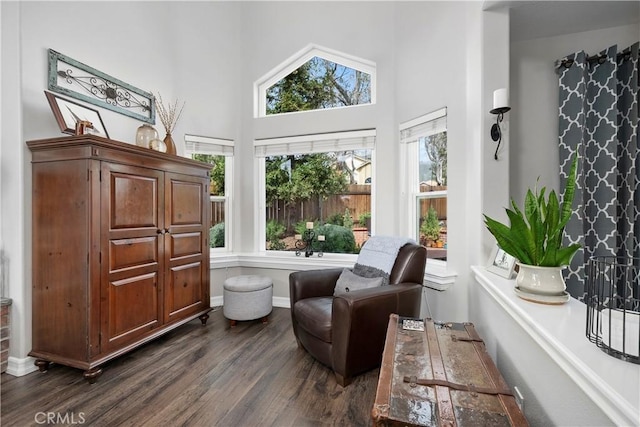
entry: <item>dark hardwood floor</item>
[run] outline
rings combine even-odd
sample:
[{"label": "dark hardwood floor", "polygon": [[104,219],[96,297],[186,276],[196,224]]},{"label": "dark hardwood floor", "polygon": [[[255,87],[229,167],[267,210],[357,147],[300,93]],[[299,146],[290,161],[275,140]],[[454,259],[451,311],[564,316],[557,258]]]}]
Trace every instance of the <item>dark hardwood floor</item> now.
[{"label": "dark hardwood floor", "polygon": [[140,426],[315,426],[329,425],[358,426],[371,425],[371,411],[375,396],[379,370],[373,370],[358,377],[346,389],[339,386],[330,370],[317,362],[303,350],[298,348],[292,331],[289,310],[275,307],[267,326],[258,321],[240,322],[232,330],[218,307],[205,326],[195,320],[138,349],[104,365],[104,372],[94,385],[83,379],[81,370],[53,364],[47,373],[35,372],[22,377],[1,374],[1,398],[0,421],[2,426],[47,426],[46,417],[51,417],[49,425]]}]

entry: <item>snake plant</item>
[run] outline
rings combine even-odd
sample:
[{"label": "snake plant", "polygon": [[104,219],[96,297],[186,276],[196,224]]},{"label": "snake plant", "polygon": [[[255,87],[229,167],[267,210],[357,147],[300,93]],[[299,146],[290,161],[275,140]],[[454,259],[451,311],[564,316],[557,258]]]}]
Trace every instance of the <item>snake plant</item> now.
[{"label": "snake plant", "polygon": [[573,160],[561,204],[554,190],[549,193],[548,198],[545,197],[545,187],[533,192],[529,188],[526,194],[523,211],[519,209],[515,202],[511,199],[512,209],[505,209],[510,222],[508,226],[484,215],[485,223],[491,234],[495,237],[500,248],[523,264],[538,266],[558,267],[568,265],[575,254],[580,248],[580,244],[573,244],[563,247],[563,238],[564,230],[572,214],[572,207],[576,185],[577,163],[578,158],[576,153]]}]

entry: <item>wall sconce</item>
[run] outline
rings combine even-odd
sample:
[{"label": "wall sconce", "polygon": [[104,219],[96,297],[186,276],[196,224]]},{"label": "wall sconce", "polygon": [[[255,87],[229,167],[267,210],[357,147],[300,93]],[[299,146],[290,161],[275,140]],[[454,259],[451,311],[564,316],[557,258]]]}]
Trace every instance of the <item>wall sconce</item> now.
[{"label": "wall sconce", "polygon": [[506,88],[502,88],[494,91],[493,96],[493,108],[489,113],[497,115],[496,123],[492,125],[490,134],[493,141],[497,141],[497,146],[494,155],[494,159],[498,161],[498,156],[497,154],[501,143],[502,135],[500,124],[503,120],[503,115],[511,109],[508,105],[508,92]]},{"label": "wall sconce", "polygon": [[323,257],[323,248],[325,239],[325,235],[318,235],[316,240],[316,234],[313,229],[313,222],[306,222],[306,228],[303,234],[296,234],[295,237],[296,241],[295,245],[296,249],[296,256],[300,256],[302,250],[304,249],[305,257],[311,257],[314,253],[314,243],[318,242],[319,248],[318,253],[318,257]]}]

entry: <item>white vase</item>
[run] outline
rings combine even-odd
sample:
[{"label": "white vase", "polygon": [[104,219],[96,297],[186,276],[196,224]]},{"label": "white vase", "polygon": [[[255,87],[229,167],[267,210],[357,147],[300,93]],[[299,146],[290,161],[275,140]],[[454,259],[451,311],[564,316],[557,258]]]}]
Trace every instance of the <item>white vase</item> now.
[{"label": "white vase", "polygon": [[145,123],[138,128],[136,134],[136,145],[142,147],[146,148],[150,148],[150,144],[152,140],[158,139],[158,134],[154,127],[150,125]]},{"label": "white vase", "polygon": [[516,291],[519,295],[534,296],[533,298],[524,298],[527,299],[536,299],[535,296],[539,295],[538,302],[546,302],[551,303],[564,301],[568,295],[565,291],[566,285],[562,273],[564,266],[558,267],[549,267],[535,266],[518,263],[519,271],[516,280]]}]

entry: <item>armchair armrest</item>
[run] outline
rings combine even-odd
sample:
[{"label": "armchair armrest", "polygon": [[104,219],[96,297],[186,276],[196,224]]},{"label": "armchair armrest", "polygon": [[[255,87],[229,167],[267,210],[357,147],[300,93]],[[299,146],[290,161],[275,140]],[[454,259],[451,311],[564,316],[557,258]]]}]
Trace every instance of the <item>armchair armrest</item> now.
[{"label": "armchair armrest", "polygon": [[391,285],[354,291],[334,297],[332,312],[332,359],[334,370],[345,378],[352,377],[358,373],[380,366],[390,314],[395,313],[401,316],[414,317],[419,317],[422,285],[414,283],[401,283]]},{"label": "armchair armrest", "polygon": [[338,279],[343,270],[342,268],[335,268],[331,269],[324,269],[301,271],[291,273],[289,277],[291,306],[293,307],[296,301],[303,299],[315,297],[332,296]]}]

